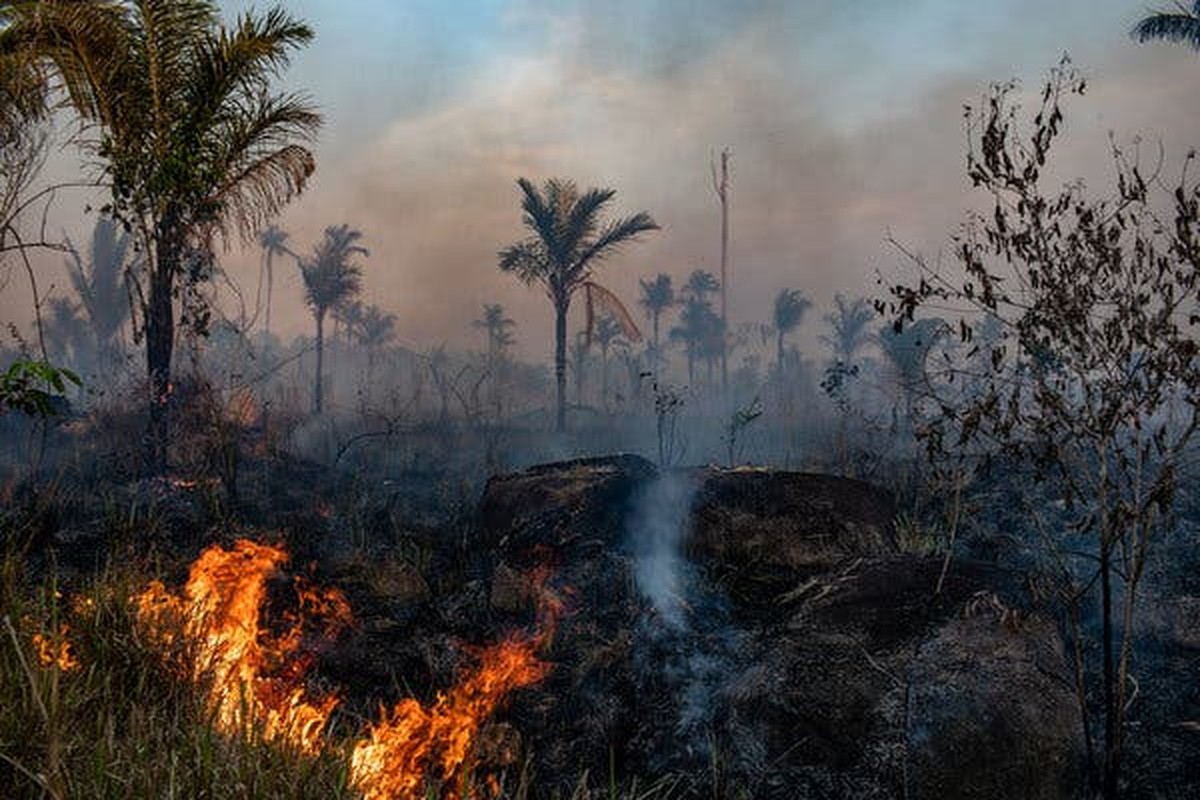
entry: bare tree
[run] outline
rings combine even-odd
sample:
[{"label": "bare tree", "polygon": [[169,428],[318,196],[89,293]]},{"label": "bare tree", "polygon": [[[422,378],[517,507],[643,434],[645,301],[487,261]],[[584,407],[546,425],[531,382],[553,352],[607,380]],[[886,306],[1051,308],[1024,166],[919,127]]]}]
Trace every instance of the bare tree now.
[{"label": "bare tree", "polygon": [[[1106,196],[1094,197],[1080,181],[1065,185],[1045,178],[1044,170],[1063,123],[1062,102],[1084,91],[1085,83],[1065,59],[1046,82],[1036,113],[1025,126],[1013,99],[1013,84],[995,87],[981,107],[968,109],[968,177],[993,205],[989,215],[971,215],[954,239],[955,259],[952,270],[903,249],[918,276],[916,283],[891,286],[891,302],[878,304],[903,328],[926,306],[956,310],[951,329],[957,331],[961,351],[932,386],[939,412],[918,432],[933,456],[980,457],[983,464],[998,456],[1034,465],[1072,517],[1074,530],[1094,534],[1095,551],[1063,570],[1068,599],[1076,606],[1089,587],[1099,584],[1101,615],[1103,758],[1095,772],[1106,799],[1118,796],[1139,585],[1150,552],[1171,518],[1177,483],[1200,419],[1200,347],[1196,344],[1200,291],[1200,187],[1190,173],[1196,157],[1190,152],[1177,179],[1167,182],[1158,167],[1148,172],[1114,142],[1115,185]],[[1081,683],[1080,696],[1086,726],[1088,706]]]}]

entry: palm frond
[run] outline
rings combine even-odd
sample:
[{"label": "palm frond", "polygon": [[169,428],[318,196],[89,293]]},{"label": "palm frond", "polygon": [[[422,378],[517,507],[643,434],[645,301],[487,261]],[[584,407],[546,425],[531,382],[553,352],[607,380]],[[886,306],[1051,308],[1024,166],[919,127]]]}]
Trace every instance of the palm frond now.
[{"label": "palm frond", "polygon": [[615,195],[615,189],[590,189],[581,195],[571,204],[562,224],[562,236],[565,248],[571,251],[577,250],[581,244],[590,240],[596,231],[601,213]]},{"label": "palm frond", "polygon": [[1177,43],[1184,43],[1196,50],[1200,50],[1200,2],[1196,2],[1190,13],[1185,11],[1154,13],[1140,20],[1131,32],[1132,37],[1143,43],[1152,40],[1162,40]]},{"label": "palm frond", "polygon": [[549,280],[551,268],[544,248],[538,240],[527,239],[516,243],[502,250],[498,254],[500,271],[514,273],[523,283],[530,284],[540,281],[545,282]]},{"label": "palm frond", "polygon": [[216,117],[229,105],[240,111],[248,105],[247,100],[262,102],[271,78],[290,61],[290,52],[308,43],[314,37],[310,27],[293,19],[280,9],[275,8],[262,17],[243,13],[233,31],[223,28],[215,34],[207,36],[198,46],[193,78],[189,84],[189,96],[186,106],[190,117],[181,125],[185,130],[199,134],[209,129]]},{"label": "palm frond", "polygon": [[604,227],[599,235],[584,251],[579,258],[574,274],[582,274],[590,265],[591,261],[598,261],[619,251],[623,245],[636,240],[641,234],[660,229],[660,227],[647,212],[639,212],[632,216],[611,222]]},{"label": "palm frond", "polygon": [[546,253],[554,263],[564,264],[569,255],[562,246],[557,208],[560,201],[561,185],[553,179],[547,182],[544,196],[532,182],[525,178],[519,178],[517,182],[522,191],[523,223],[532,230],[541,242]]}]

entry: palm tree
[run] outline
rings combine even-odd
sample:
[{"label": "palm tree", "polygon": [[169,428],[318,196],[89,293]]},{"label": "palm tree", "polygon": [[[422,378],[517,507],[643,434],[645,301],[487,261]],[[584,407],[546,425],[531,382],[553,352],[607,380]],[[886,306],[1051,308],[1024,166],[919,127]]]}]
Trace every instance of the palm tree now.
[{"label": "palm tree", "polygon": [[271,92],[271,86],[295,50],[312,40],[312,30],[280,9],[240,14],[232,25],[223,25],[216,0],[141,0],[132,3],[98,0],[91,2],[44,2],[13,4],[4,35],[33,47],[59,80],[71,107],[91,132],[75,138],[102,167],[114,212],[136,235],[146,263],[135,288],[141,304],[151,396],[150,456],[152,468],[165,469],[168,428],[167,409],[176,323],[174,298],[182,281],[204,280],[211,272],[215,238],[247,240],[303,189],[316,164],[307,144],[319,128],[321,117],[309,102],[297,94]]},{"label": "palm tree", "polygon": [[361,267],[353,260],[356,255],[369,255],[369,251],[357,243],[362,236],[361,232],[343,225],[326,227],[322,241],[315,245],[312,255],[300,262],[307,303],[313,314],[316,325],[316,353],[317,359],[313,405],[314,411],[319,414],[323,411],[323,385],[324,319],[329,310],[343,304],[359,292],[361,284]]},{"label": "palm tree", "polygon": [[639,279],[642,295],[639,302],[652,324],[653,339],[652,344],[655,352],[659,352],[660,342],[660,323],[661,315],[668,309],[675,304],[675,295],[671,276],[665,273],[659,273],[653,280]]},{"label": "palm tree", "polygon": [[383,312],[378,306],[368,305],[361,313],[359,323],[355,331],[355,336],[358,343],[366,349],[368,358],[367,373],[368,388],[373,385],[374,366],[378,351],[394,341],[396,334],[395,330],[396,314]]},{"label": "palm tree", "polygon": [[727,352],[727,340],[724,320],[716,312],[708,319],[698,342],[697,355],[705,361],[708,381],[712,385],[715,365]]},{"label": "palm tree", "polygon": [[258,234],[258,243],[263,252],[265,273],[266,291],[264,329],[268,339],[271,332],[271,314],[273,291],[273,257],[285,254],[295,256],[287,245],[289,234],[273,222]]},{"label": "palm tree", "polygon": [[681,289],[681,294],[685,299],[694,299],[702,303],[708,303],[708,295],[719,292],[721,285],[713,274],[701,269],[696,269],[689,276],[687,281]]},{"label": "palm tree", "polygon": [[915,320],[898,331],[894,325],[887,325],[882,328],[876,338],[881,351],[894,372],[896,381],[903,396],[906,419],[911,423],[914,414],[916,397],[920,388],[927,384],[926,363],[929,354],[936,343],[949,330],[946,321],[936,318]]},{"label": "palm tree", "polygon": [[698,358],[705,357],[708,351],[706,344],[712,340],[722,328],[720,318],[713,309],[710,302],[690,293],[683,305],[679,318],[679,324],[671,329],[669,336],[672,340],[682,343],[686,353],[689,384],[695,385],[695,365]]},{"label": "palm tree", "polygon": [[514,320],[506,316],[503,306],[499,304],[484,304],[482,317],[472,322],[472,326],[484,332],[487,343],[486,363],[491,389],[491,405],[499,414],[501,377],[499,373],[504,359],[504,351],[516,341],[511,330],[517,325]]},{"label": "palm tree", "polygon": [[780,291],[775,300],[773,311],[773,323],[776,334],[777,354],[777,369],[782,377],[784,366],[784,337],[800,326],[807,310],[811,307],[811,303],[799,289],[785,289]]},{"label": "palm tree", "polygon": [[348,346],[352,340],[356,339],[358,330],[362,322],[364,313],[364,306],[358,299],[348,298],[343,302],[339,303],[332,307],[331,311],[335,321],[334,340],[336,341],[339,328],[342,334],[344,343]]},{"label": "palm tree", "polygon": [[876,316],[870,304],[865,298],[857,298],[849,302],[840,294],[836,294],[834,300],[836,312],[825,315],[825,320],[831,328],[830,335],[822,337],[822,341],[831,349],[835,359],[848,366],[853,360],[855,355],[870,338],[868,326]]},{"label": "palm tree", "polygon": [[596,321],[595,328],[592,332],[592,338],[598,343],[601,353],[602,393],[601,402],[606,411],[609,406],[609,351],[623,332],[623,328],[616,318],[611,315],[605,315]]},{"label": "palm tree", "polygon": [[79,305],[68,297],[53,297],[47,303],[49,314],[44,324],[44,334],[50,359],[56,364],[67,364],[79,370],[84,361],[88,361],[94,344],[88,334],[88,325],[81,315]]},{"label": "palm tree", "polygon": [[484,304],[482,317],[472,322],[473,327],[484,331],[487,341],[489,370],[493,367],[496,360],[506,348],[512,345],[516,341],[511,331],[517,325],[514,320],[505,316],[505,312],[503,306],[499,304]]},{"label": "palm tree", "polygon": [[546,289],[555,310],[556,429],[561,433],[566,427],[567,316],[572,297],[579,288],[589,281],[596,265],[642,234],[660,228],[647,212],[605,222],[603,217],[615,194],[615,190],[592,188],[581,193],[572,181],[558,178],[548,180],[541,189],[525,178],[519,178],[518,183],[522,193],[523,223],[532,234],[498,253],[500,270],[514,274],[526,284],[540,284]]},{"label": "palm tree", "polygon": [[68,242],[69,256],[66,262],[68,274],[88,317],[96,353],[108,363],[96,366],[111,366],[118,336],[129,315],[126,270],[135,266],[128,263],[130,238],[110,216],[100,216],[93,229],[89,259],[85,262],[78,250]]},{"label": "palm tree", "polygon": [[1186,44],[1196,50],[1200,50],[1200,0],[1194,0],[1190,9],[1179,5],[1175,11],[1163,11],[1151,13],[1139,21],[1130,34],[1142,43],[1152,40],[1161,40]]}]

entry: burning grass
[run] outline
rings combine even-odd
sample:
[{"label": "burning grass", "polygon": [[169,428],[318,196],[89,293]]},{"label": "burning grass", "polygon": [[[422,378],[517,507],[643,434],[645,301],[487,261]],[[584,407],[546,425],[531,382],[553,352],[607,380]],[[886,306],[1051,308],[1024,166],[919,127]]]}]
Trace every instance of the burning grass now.
[{"label": "burning grass", "polygon": [[15,800],[22,798],[198,798],[237,797],[352,798],[358,795],[349,788],[344,759],[336,751],[309,756],[284,748],[259,746],[242,738],[223,735],[211,725],[203,688],[164,669],[161,650],[141,633],[132,599],[145,582],[129,570],[110,569],[77,589],[79,594],[59,592],[53,582],[41,586],[29,584],[23,559],[10,554],[0,560],[0,797]]},{"label": "burning grass", "polygon": [[534,578],[544,598],[535,631],[514,633],[497,643],[474,651],[473,665],[427,705],[409,697],[381,711],[376,723],[335,736],[330,722],[341,699],[333,690],[314,688],[310,671],[318,653],[352,622],[349,606],[337,589],[320,589],[294,577],[289,607],[278,613],[274,599],[288,555],[282,548],[240,540],[232,548],[210,547],[192,565],[187,582],[177,592],[127,571],[108,570],[77,593],[64,595],[54,586],[27,586],[20,557],[4,559],[0,595],[4,641],[0,651],[0,785],[15,787],[4,797],[211,797],[366,798],[372,800],[436,797],[538,796],[527,769],[509,777],[477,769],[474,758],[483,726],[514,689],[538,683],[551,668],[536,655],[551,635],[561,604],[544,589],[544,575]]}]

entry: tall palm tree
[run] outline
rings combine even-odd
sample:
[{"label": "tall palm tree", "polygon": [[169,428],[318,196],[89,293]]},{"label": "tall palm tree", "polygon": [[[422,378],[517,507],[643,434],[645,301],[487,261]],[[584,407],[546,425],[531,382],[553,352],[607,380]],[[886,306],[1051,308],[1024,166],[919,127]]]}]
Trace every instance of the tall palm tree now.
[{"label": "tall palm tree", "polygon": [[501,304],[484,304],[482,317],[472,322],[473,327],[483,331],[486,337],[488,349],[489,368],[502,351],[514,343],[515,339],[511,331],[516,326],[516,322],[505,315],[505,310]]},{"label": "tall palm tree", "polygon": [[503,306],[499,304],[484,304],[482,316],[472,322],[472,326],[484,332],[487,343],[486,363],[491,391],[490,405],[499,413],[500,405],[500,388],[502,383],[500,371],[504,361],[504,351],[516,341],[512,331],[516,324],[514,320],[506,316]]},{"label": "tall palm tree", "polygon": [[694,294],[689,294],[682,307],[679,317],[679,324],[671,329],[669,336],[672,340],[682,343],[686,354],[689,384],[695,385],[695,366],[697,359],[705,357],[709,351],[705,343],[710,343],[715,336],[721,335],[722,326],[720,318],[708,300],[699,298]]},{"label": "tall palm tree", "polygon": [[609,406],[609,351],[624,330],[614,316],[606,315],[597,320],[591,335],[598,345],[601,353],[601,402],[606,411]]},{"label": "tall palm tree", "polygon": [[353,297],[349,297],[345,301],[335,304],[331,310],[335,323],[334,338],[336,342],[339,326],[343,337],[343,341],[347,346],[357,338],[357,333],[362,323],[365,311],[361,301]]},{"label": "tall palm tree", "polygon": [[368,305],[362,311],[358,325],[354,332],[357,342],[366,349],[368,362],[367,367],[367,375],[368,393],[373,385],[374,368],[377,355],[380,349],[390,344],[396,337],[395,324],[397,315],[383,312],[377,305]]},{"label": "tall palm tree", "polygon": [[313,314],[316,325],[316,354],[317,358],[313,405],[314,412],[320,414],[323,410],[323,381],[324,321],[329,310],[343,304],[358,293],[361,287],[361,268],[354,259],[356,255],[368,256],[370,251],[357,243],[362,237],[361,232],[344,225],[326,227],[322,240],[314,248],[311,256],[301,260],[300,265],[305,291],[306,302]]},{"label": "tall palm tree", "polygon": [[130,236],[109,216],[100,216],[94,225],[88,260],[84,259],[75,247],[68,242],[69,254],[66,264],[68,275],[88,317],[97,355],[111,364],[121,329],[129,316],[129,300],[125,273],[136,266],[129,257]]},{"label": "tall palm tree", "polygon": [[80,306],[68,297],[52,297],[47,304],[49,313],[44,324],[44,334],[50,359],[57,364],[65,364],[80,370],[84,362],[89,361],[94,349],[94,343],[89,335],[87,322],[80,314]]},{"label": "tall palm tree", "polygon": [[708,302],[708,296],[720,291],[721,285],[715,276],[711,273],[701,269],[695,269],[689,276],[686,282],[681,288],[680,292],[684,299],[694,299],[702,303]]},{"label": "tall palm tree", "polygon": [[75,138],[103,168],[114,214],[133,229],[146,262],[135,288],[141,304],[151,396],[150,457],[154,469],[165,469],[168,428],[167,409],[176,323],[173,299],[183,282],[195,283],[210,275],[215,238],[248,240],[304,187],[316,164],[307,144],[320,126],[320,115],[306,99],[295,94],[273,92],[271,87],[296,49],[312,40],[312,29],[280,9],[240,14],[230,26],[223,23],[216,0],[159,0],[68,2],[15,3],[4,35],[34,48],[59,81],[72,108],[90,132]]},{"label": "tall palm tree", "polygon": [[799,327],[803,320],[805,314],[812,304],[799,289],[784,289],[777,294],[774,304],[772,320],[776,334],[777,354],[777,366],[780,376],[784,373],[784,344],[785,336]]},{"label": "tall palm tree", "polygon": [[857,353],[870,338],[868,327],[875,317],[875,313],[868,300],[859,297],[849,302],[842,294],[836,294],[834,299],[835,311],[826,315],[824,319],[830,327],[830,335],[822,336],[822,340],[830,349],[835,359],[847,365],[851,363]]},{"label": "tall palm tree", "polygon": [[274,223],[272,223],[258,233],[257,241],[259,246],[263,251],[266,288],[264,330],[269,340],[271,330],[271,315],[273,291],[273,263],[274,257],[282,255],[294,255],[287,245],[289,234]]},{"label": "tall palm tree", "polygon": [[566,427],[567,316],[573,294],[590,279],[595,266],[644,233],[660,228],[647,212],[605,222],[604,216],[615,195],[615,190],[594,188],[581,192],[572,181],[559,178],[549,179],[541,189],[525,178],[520,178],[517,183],[522,193],[523,224],[530,230],[530,235],[498,253],[500,270],[514,274],[526,284],[541,284],[549,294],[555,313],[556,430],[563,432]]},{"label": "tall palm tree", "polygon": [[1200,50],[1200,0],[1194,0],[1190,9],[1180,4],[1175,11],[1161,11],[1152,13],[1141,19],[1133,29],[1131,35],[1140,42],[1146,42],[1152,40],[1161,40],[1186,44],[1196,50]]},{"label": "tall palm tree", "polygon": [[879,347],[891,368],[903,398],[906,420],[911,424],[914,414],[917,395],[921,388],[927,385],[926,362],[933,348],[949,329],[945,321],[937,318],[925,318],[906,324],[899,332],[894,325],[886,325],[879,332],[876,338]]},{"label": "tall palm tree", "polygon": [[671,276],[665,273],[660,273],[651,280],[639,279],[642,294],[639,302],[645,311],[647,318],[651,319],[653,336],[652,345],[655,352],[659,352],[660,342],[660,323],[661,315],[668,309],[675,304],[675,293]]}]

